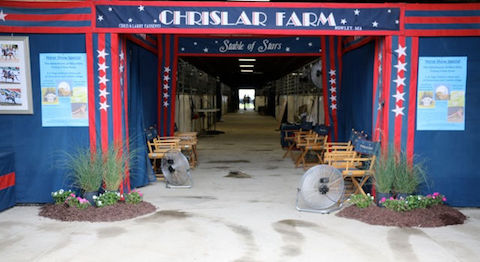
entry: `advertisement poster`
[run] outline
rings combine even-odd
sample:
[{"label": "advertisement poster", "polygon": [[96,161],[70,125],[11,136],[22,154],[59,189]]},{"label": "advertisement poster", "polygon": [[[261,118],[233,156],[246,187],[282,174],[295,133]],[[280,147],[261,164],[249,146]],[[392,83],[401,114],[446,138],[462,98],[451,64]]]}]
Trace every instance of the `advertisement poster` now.
[{"label": "advertisement poster", "polygon": [[82,53],[44,53],[40,55],[40,76],[42,109],[42,126],[46,127],[57,126],[88,126],[88,105],[87,82],[87,75],[86,54]]},{"label": "advertisement poster", "polygon": [[0,36],[0,46],[1,50],[0,55],[0,114],[32,114],[33,112],[31,90],[30,67],[28,44],[28,37],[16,37]]},{"label": "advertisement poster", "polygon": [[417,100],[417,130],[465,130],[465,103],[466,83],[467,57],[419,57],[418,85]]}]

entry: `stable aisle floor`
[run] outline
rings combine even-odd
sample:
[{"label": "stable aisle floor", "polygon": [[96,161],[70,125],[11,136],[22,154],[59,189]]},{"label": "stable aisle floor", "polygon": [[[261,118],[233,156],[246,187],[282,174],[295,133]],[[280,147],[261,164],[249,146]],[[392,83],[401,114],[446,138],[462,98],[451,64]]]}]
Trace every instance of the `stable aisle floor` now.
[{"label": "stable aisle floor", "polygon": [[[358,221],[337,217],[333,214],[302,213],[295,210],[296,189],[304,169],[295,169],[290,158],[282,159],[283,152],[279,143],[279,132],[275,130],[277,123],[273,118],[242,111],[237,114],[224,115],[224,122],[217,123],[217,128],[226,134],[199,138],[199,166],[192,171],[195,186],[191,189],[166,189],[163,182],[157,182],[140,189],[145,195],[145,199],[157,207],[156,213],[125,221],[104,223],[74,222],[60,222],[38,216],[39,206],[18,206],[0,213],[0,261],[268,261],[310,261],[335,259],[336,261],[477,261],[480,256],[480,209],[460,209],[469,217],[466,224],[439,228],[399,228],[368,225]],[[225,177],[231,171],[240,171],[248,174],[252,178],[239,178]]]}]

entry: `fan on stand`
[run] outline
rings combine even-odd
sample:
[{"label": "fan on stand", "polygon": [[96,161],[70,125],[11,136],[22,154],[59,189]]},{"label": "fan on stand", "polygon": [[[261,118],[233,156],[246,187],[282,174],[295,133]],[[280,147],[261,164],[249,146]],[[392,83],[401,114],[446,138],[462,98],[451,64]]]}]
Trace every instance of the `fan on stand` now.
[{"label": "fan on stand", "polygon": [[331,166],[325,165],[318,165],[309,169],[302,177],[297,193],[297,197],[296,206],[297,210],[302,211],[325,213],[329,213],[340,208],[343,203],[345,187],[343,177],[339,170]]},{"label": "fan on stand", "polygon": [[317,61],[319,62],[314,63],[311,68],[310,75],[311,79],[313,83],[317,88],[322,89],[322,68],[321,61]]},{"label": "fan on stand", "polygon": [[191,188],[193,184],[192,178],[190,172],[190,166],[188,161],[186,157],[179,151],[171,150],[166,153],[162,159],[161,164],[161,169],[166,181],[166,187],[171,188]]}]

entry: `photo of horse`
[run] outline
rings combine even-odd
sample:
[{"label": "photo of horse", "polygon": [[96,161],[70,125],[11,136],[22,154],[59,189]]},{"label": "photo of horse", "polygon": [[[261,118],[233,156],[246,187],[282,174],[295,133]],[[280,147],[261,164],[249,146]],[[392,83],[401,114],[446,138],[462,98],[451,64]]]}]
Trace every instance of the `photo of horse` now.
[{"label": "photo of horse", "polygon": [[0,66],[0,83],[9,83],[18,84],[22,83],[20,81],[19,75],[20,77],[20,68],[18,67],[10,67]]}]

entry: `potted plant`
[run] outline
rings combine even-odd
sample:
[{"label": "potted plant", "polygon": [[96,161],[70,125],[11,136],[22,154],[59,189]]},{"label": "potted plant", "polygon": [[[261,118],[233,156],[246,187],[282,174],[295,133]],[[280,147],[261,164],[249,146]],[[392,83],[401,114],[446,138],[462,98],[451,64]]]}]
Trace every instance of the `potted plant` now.
[{"label": "potted plant", "polygon": [[394,154],[392,150],[386,155],[381,155],[375,165],[374,172],[375,185],[376,193],[376,202],[378,206],[382,206],[381,199],[389,199],[392,195],[393,183],[394,179],[394,175],[396,171],[396,166]]},{"label": "potted plant", "polygon": [[93,152],[87,147],[77,149],[73,154],[66,153],[66,166],[70,173],[73,178],[73,184],[81,190],[81,194],[92,204],[94,203],[93,196],[98,194],[98,189],[100,188],[102,180],[102,161],[101,154],[95,151]]},{"label": "potted plant", "polygon": [[425,173],[423,163],[418,161],[414,161],[414,163],[409,163],[406,154],[402,152],[402,153],[397,154],[395,163],[396,163],[395,173],[393,183],[393,189],[396,194],[396,198],[401,198],[406,199],[407,196],[412,194],[417,191],[420,184],[425,181]]}]

